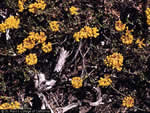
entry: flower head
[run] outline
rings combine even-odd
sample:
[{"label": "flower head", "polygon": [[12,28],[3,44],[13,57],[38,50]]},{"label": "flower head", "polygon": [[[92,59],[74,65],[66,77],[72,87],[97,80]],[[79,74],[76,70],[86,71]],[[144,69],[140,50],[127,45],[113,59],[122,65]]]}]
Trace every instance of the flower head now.
[{"label": "flower head", "polygon": [[18,2],[19,12],[23,12],[24,8],[24,2],[28,1],[26,0],[18,0]]},{"label": "flower head", "polygon": [[45,4],[44,0],[38,0],[37,2],[33,3],[28,6],[29,10],[29,12],[36,13],[39,9],[44,10],[46,6],[46,2]]},{"label": "flower head", "polygon": [[93,27],[92,29],[93,37],[95,38],[99,36],[99,32],[98,34],[99,30],[98,31],[97,27]]},{"label": "flower head", "polygon": [[5,33],[7,28],[8,28],[7,24],[6,23],[2,23],[1,25],[0,23],[0,32],[1,32]]},{"label": "flower head", "polygon": [[42,48],[45,53],[46,51],[46,53],[51,51],[52,49],[50,41],[48,44],[45,44],[45,42],[47,38],[44,32],[37,33],[33,32],[30,32],[28,36],[29,37],[27,37],[22,41],[24,42],[18,45],[17,46],[17,52],[20,54],[24,53],[27,49],[33,49],[36,45],[41,44],[42,44]]},{"label": "flower head", "polygon": [[48,24],[50,25],[50,29],[54,32],[60,31],[59,30],[59,22],[57,21],[52,21]]},{"label": "flower head", "polygon": [[52,46],[51,42],[48,42],[48,44],[44,43],[42,45],[42,50],[46,53],[48,53],[52,51]]},{"label": "flower head", "polygon": [[19,109],[21,105],[19,102],[15,101],[13,102],[11,102],[12,109]]},{"label": "flower head", "polygon": [[73,87],[75,88],[79,88],[83,86],[82,85],[83,80],[79,77],[73,77],[71,82]]},{"label": "flower head", "polygon": [[150,8],[147,8],[145,11],[147,19],[147,24],[150,25]]},{"label": "flower head", "polygon": [[128,30],[128,26],[125,34],[121,36],[122,43],[127,44],[127,45],[132,44],[133,40],[133,35],[130,33],[134,30]]},{"label": "flower head", "polygon": [[118,31],[124,31],[125,29],[126,24],[123,24],[121,21],[121,20],[117,21],[115,23],[115,29]]},{"label": "flower head", "polygon": [[15,101],[15,102],[8,103],[4,103],[0,105],[0,109],[19,109],[21,105],[19,102]]},{"label": "flower head", "polygon": [[77,8],[73,6],[69,9],[71,15],[78,15],[78,8]]},{"label": "flower head", "polygon": [[73,36],[77,42],[81,41],[79,40],[84,38],[88,39],[86,38],[93,38],[91,37],[97,38],[95,37],[99,36],[98,30],[99,31],[97,28],[98,27],[94,27],[92,28],[88,26],[85,26],[82,28],[81,29],[79,32],[75,32]]},{"label": "flower head", "polygon": [[37,57],[35,53],[29,53],[31,54],[27,55],[25,61],[27,62],[25,63],[29,65],[33,65],[37,64]]},{"label": "flower head", "polygon": [[117,53],[113,53],[113,54],[106,57],[106,59],[104,59],[104,64],[109,67],[112,67],[112,69],[118,69],[116,70],[121,71],[122,70],[123,62],[123,58],[122,54],[115,52]]},{"label": "flower head", "polygon": [[5,20],[5,24],[6,23],[8,28],[12,28],[17,29],[19,28],[20,20],[18,17],[11,16]]},{"label": "flower head", "polygon": [[140,40],[139,37],[136,41],[136,45],[137,43],[139,48],[142,48],[146,45],[143,43],[144,39]]},{"label": "flower head", "polygon": [[41,44],[45,42],[47,38],[44,32],[40,32],[40,34],[36,36],[37,38],[37,43],[41,43]]},{"label": "flower head", "polygon": [[99,86],[109,86],[112,82],[111,78],[110,80],[110,75],[105,74],[103,79],[103,77],[100,77],[100,78],[99,82],[98,80]]},{"label": "flower head", "polygon": [[0,32],[5,32],[7,28],[8,29],[18,29],[19,28],[20,20],[18,17],[11,16],[9,17],[1,24],[0,25]]},{"label": "flower head", "polygon": [[22,42],[21,44],[17,45],[17,53],[20,54],[24,53],[26,50],[27,49],[23,46]]},{"label": "flower head", "polygon": [[124,98],[122,102],[122,105],[126,107],[130,108],[134,106],[134,99],[130,96],[128,96]]},{"label": "flower head", "polygon": [[23,45],[26,49],[30,49],[34,48],[35,44],[35,41],[27,37],[27,39],[26,37],[23,41]]}]

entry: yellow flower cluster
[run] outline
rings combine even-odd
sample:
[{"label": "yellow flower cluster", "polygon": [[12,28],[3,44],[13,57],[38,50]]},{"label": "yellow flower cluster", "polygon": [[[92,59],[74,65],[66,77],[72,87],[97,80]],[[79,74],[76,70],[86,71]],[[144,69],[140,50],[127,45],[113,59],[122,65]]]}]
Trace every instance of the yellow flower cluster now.
[{"label": "yellow flower cluster", "polygon": [[87,38],[93,38],[91,37],[97,38],[95,37],[99,36],[98,30],[99,31],[97,28],[98,27],[94,27],[92,28],[88,26],[84,26],[84,28],[82,28],[79,32],[75,32],[73,36],[78,43],[80,40],[80,39]]},{"label": "yellow flower cluster", "polygon": [[73,77],[71,82],[73,87],[75,88],[79,88],[82,87],[83,80],[79,77]]},{"label": "yellow flower cluster", "polygon": [[10,16],[10,17],[6,19],[3,23],[0,24],[0,32],[4,32],[5,34],[6,30],[7,29],[18,29],[19,28],[20,20],[18,17]]},{"label": "yellow flower cluster", "polygon": [[11,102],[10,104],[8,103],[4,103],[0,105],[0,110],[7,109],[19,109],[21,104],[19,102],[15,101],[16,102]]},{"label": "yellow flower cluster", "polygon": [[39,33],[31,32],[30,32],[28,37],[23,40],[23,43],[19,44],[17,47],[18,54],[20,54],[24,53],[27,49],[30,49],[35,48],[33,47],[37,44],[44,43],[47,37],[46,36],[44,32],[40,32],[40,35]]},{"label": "yellow flower cluster", "polygon": [[126,33],[125,34],[121,36],[122,43],[127,45],[132,44],[133,40],[133,35],[130,33],[134,31],[132,30],[128,30],[128,27],[126,27],[127,29],[126,28]]},{"label": "yellow flower cluster", "polygon": [[46,2],[45,4],[44,0],[38,0],[37,2],[33,3],[28,6],[29,10],[29,12],[35,13],[39,10],[38,9],[44,10],[46,6]]},{"label": "yellow flower cluster", "polygon": [[132,96],[128,96],[124,98],[122,102],[122,105],[126,107],[130,108],[134,106],[134,98],[130,97]]},{"label": "yellow flower cluster", "polygon": [[42,45],[42,50],[46,53],[48,53],[52,51],[52,46],[51,42],[48,42],[46,45],[45,41]]},{"label": "yellow flower cluster", "polygon": [[[27,49],[31,49],[35,47],[35,45],[42,44],[42,48],[43,52],[47,53],[52,51],[52,46],[51,42],[49,42],[46,44],[45,42],[47,38],[44,32],[37,33],[33,32],[30,32],[28,37],[23,40],[23,43],[22,43],[18,45],[17,46],[17,50],[18,54],[20,54],[24,53]],[[34,53],[35,54],[31,53],[33,54],[29,53],[31,54],[27,55],[25,60],[28,65],[32,65],[37,64],[37,59],[38,61],[36,54]]]},{"label": "yellow flower cluster", "polygon": [[18,2],[19,12],[23,12],[24,8],[24,3],[28,0],[18,0]]},{"label": "yellow flower cluster", "polygon": [[24,53],[26,50],[27,49],[23,46],[22,42],[21,44],[17,45],[17,53],[20,54]]},{"label": "yellow flower cluster", "polygon": [[57,21],[51,21],[50,23],[49,21],[50,29],[54,32],[60,31],[59,30],[59,22]]},{"label": "yellow flower cluster", "polygon": [[106,57],[106,59],[104,59],[104,64],[109,67],[112,67],[112,69],[118,69],[116,70],[121,71],[122,70],[123,62],[123,58],[122,54],[116,52],[114,53],[113,54]]},{"label": "yellow flower cluster", "polygon": [[34,53],[29,53],[31,54],[27,55],[25,60],[28,65],[33,65],[37,64],[37,55]]},{"label": "yellow flower cluster", "polygon": [[147,24],[150,25],[150,8],[147,8],[145,12],[147,17]]},{"label": "yellow flower cluster", "polygon": [[69,9],[71,15],[78,15],[78,11],[77,13],[78,10],[79,9],[73,6]]},{"label": "yellow flower cluster", "polygon": [[145,48],[145,44],[143,43],[144,39],[140,40],[139,37],[136,41],[136,45],[137,43],[139,48],[143,48],[143,45]]},{"label": "yellow flower cluster", "polygon": [[109,86],[112,82],[111,78],[110,80],[110,75],[106,74],[105,73],[104,78],[102,77],[101,76],[99,82],[98,80],[99,86],[104,86],[102,87],[106,86]]},{"label": "yellow flower cluster", "polygon": [[126,26],[126,24],[123,24],[121,21],[121,20],[117,21],[115,23],[115,29],[118,31],[124,31]]}]

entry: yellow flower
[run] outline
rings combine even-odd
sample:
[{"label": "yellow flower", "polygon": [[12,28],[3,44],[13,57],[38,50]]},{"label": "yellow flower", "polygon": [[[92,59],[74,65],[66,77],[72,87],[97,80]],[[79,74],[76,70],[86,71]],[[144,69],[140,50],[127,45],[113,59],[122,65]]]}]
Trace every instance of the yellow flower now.
[{"label": "yellow flower", "polygon": [[[35,45],[40,44],[41,42],[41,44],[45,42],[47,37],[46,36],[44,32],[40,32],[40,35],[39,33],[31,32],[30,32],[28,37],[23,40],[23,43],[18,45],[17,47],[17,51],[20,55],[21,54],[27,50],[27,49],[31,49],[35,47]],[[50,48],[50,43],[46,44],[48,45],[44,44],[42,45],[45,45],[41,48],[43,48],[43,51],[49,52],[51,47],[52,50],[51,46]]]},{"label": "yellow flower", "polygon": [[144,39],[143,39],[140,41],[139,37],[136,41],[136,45],[137,43],[139,48],[143,48],[143,45],[145,48],[145,44],[143,43]]},{"label": "yellow flower", "polygon": [[15,101],[16,102],[11,102],[11,104],[7,103],[4,103],[0,105],[0,109],[19,109],[21,104],[19,102]]},{"label": "yellow flower", "polygon": [[87,38],[88,38],[88,36],[87,32],[81,29],[80,33],[79,31],[80,37],[80,39]]},{"label": "yellow flower", "polygon": [[[93,35],[95,31],[94,29],[96,28],[92,28],[88,26],[83,26],[85,27],[81,29],[80,31],[81,33],[83,31],[86,35],[87,36],[83,38],[93,37]],[[96,30],[96,32],[97,32],[97,31]]]},{"label": "yellow flower", "polygon": [[120,21],[116,21],[115,24],[115,29],[118,31],[124,31],[125,29],[126,24],[124,24],[119,20]]},{"label": "yellow flower", "polygon": [[18,2],[19,12],[23,12],[24,8],[24,2],[26,2],[26,0],[18,0]]},{"label": "yellow flower", "polygon": [[132,96],[128,96],[124,98],[122,102],[122,105],[126,107],[130,108],[134,106],[134,98],[130,97]]},{"label": "yellow flower", "polygon": [[81,29],[79,32],[75,32],[73,36],[74,39],[78,42],[81,40],[79,39],[87,38],[91,38],[94,37],[95,38],[100,35],[99,34],[98,32],[99,30],[95,27],[92,28],[88,26],[85,26],[82,28]]},{"label": "yellow flower", "polygon": [[0,32],[1,32],[5,33],[7,28],[7,24],[3,23],[1,24],[0,25]]},{"label": "yellow flower", "polygon": [[78,15],[78,11],[77,13],[78,10],[79,9],[73,6],[69,9],[71,15]]},{"label": "yellow flower", "polygon": [[82,87],[83,80],[79,77],[73,77],[71,82],[73,87],[75,88],[79,88]]},{"label": "yellow flower", "polygon": [[37,57],[35,53],[29,53],[31,54],[27,55],[25,61],[27,62],[25,63],[29,65],[33,65],[37,64]]},{"label": "yellow flower", "polygon": [[150,25],[150,19],[147,19],[147,24]]},{"label": "yellow flower", "polygon": [[81,41],[78,39],[82,38],[80,36],[80,32],[75,32],[73,36],[77,42]]},{"label": "yellow flower", "polygon": [[50,29],[54,32],[60,31],[59,30],[59,26],[58,21],[52,21],[48,24],[50,25]]},{"label": "yellow flower", "polygon": [[46,38],[47,38],[44,32],[40,32],[40,35],[39,33],[31,32],[30,32],[28,37],[29,39],[34,41],[35,42],[39,44],[45,42]]},{"label": "yellow flower", "polygon": [[105,74],[103,79],[101,76],[99,82],[98,80],[99,86],[104,86],[102,87],[106,86],[109,86],[112,82],[111,78],[110,80],[110,75]]},{"label": "yellow flower", "polygon": [[147,8],[145,11],[146,15],[149,15],[150,13],[150,8]]},{"label": "yellow flower", "polygon": [[44,32],[40,32],[40,33],[37,37],[38,44],[39,43],[44,43],[47,37],[46,36]]},{"label": "yellow flower", "polygon": [[33,32],[29,32],[29,34],[27,38],[30,38],[28,39],[32,40],[36,42],[38,39],[36,38],[40,35],[37,33]]},{"label": "yellow flower", "polygon": [[33,3],[28,6],[29,10],[28,8],[29,12],[34,13],[36,13],[38,10],[38,3]]},{"label": "yellow flower", "polygon": [[21,105],[19,102],[16,101],[11,103],[13,105],[13,109],[19,109]]},{"label": "yellow flower", "polygon": [[42,45],[42,50],[46,53],[48,53],[52,51],[52,46],[51,42],[48,42],[48,44],[44,43]]},{"label": "yellow flower", "polygon": [[45,0],[39,0],[38,4],[40,9],[43,10],[45,9],[46,5],[47,4],[43,1]]},{"label": "yellow flower", "polygon": [[38,2],[33,3],[28,6],[29,10],[29,12],[36,13],[39,9],[44,10],[46,6],[46,2],[45,4],[44,0],[38,0]]},{"label": "yellow flower", "polygon": [[20,20],[18,17],[11,16],[5,20],[5,22],[10,30],[11,27],[12,28],[18,29],[19,28]]},{"label": "yellow flower", "polygon": [[11,16],[9,17],[1,24],[0,25],[0,32],[5,32],[7,28],[8,29],[18,29],[19,28],[20,20],[18,17]]},{"label": "yellow flower", "polygon": [[104,59],[104,64],[109,67],[112,67],[112,69],[118,69],[116,70],[121,71],[122,70],[123,62],[123,58],[122,54],[118,53],[113,53],[113,54],[106,57],[106,59]]},{"label": "yellow flower", "polygon": [[20,54],[24,53],[26,50],[27,49],[23,46],[22,42],[21,44],[17,45],[17,53]]},{"label": "yellow flower", "polygon": [[121,36],[121,39],[123,44],[128,44],[126,45],[132,44],[133,40],[133,35],[130,33],[134,31],[132,30],[128,30],[128,26],[125,34]]},{"label": "yellow flower", "polygon": [[150,8],[147,8],[145,11],[147,18],[147,24],[150,25]]},{"label": "yellow flower", "polygon": [[10,109],[10,104],[8,103],[4,103],[0,106],[4,109]]},{"label": "yellow flower", "polygon": [[93,29],[92,27],[93,37],[95,38],[99,36],[99,33],[96,32],[100,31],[96,28],[98,27],[94,27]]},{"label": "yellow flower", "polygon": [[26,49],[30,49],[34,48],[35,44],[35,41],[27,37],[27,39],[26,37],[23,41],[23,45]]}]

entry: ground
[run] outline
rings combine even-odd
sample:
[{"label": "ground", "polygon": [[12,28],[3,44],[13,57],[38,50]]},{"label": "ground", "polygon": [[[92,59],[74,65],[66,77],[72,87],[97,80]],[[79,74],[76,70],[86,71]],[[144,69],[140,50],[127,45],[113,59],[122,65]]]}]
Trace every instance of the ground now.
[{"label": "ground", "polygon": [[[3,0],[0,4],[0,24],[4,23],[7,18],[14,16],[20,20],[19,27],[15,28],[9,28],[2,32],[0,27],[0,104],[9,103],[17,100],[20,104],[20,109],[41,109],[45,104],[45,109],[49,109],[48,104],[55,113],[56,113],[62,108],[69,105],[73,107],[65,113],[145,113],[150,112],[150,42],[150,27],[147,21],[148,17],[146,11],[150,6],[149,0],[36,0],[24,0],[24,11],[19,11],[18,2],[20,0]],[[52,50],[46,53],[42,49],[42,43],[36,43],[32,49],[28,49],[19,55],[17,48],[18,45],[24,42],[23,40],[28,37],[30,32],[41,33],[39,32],[44,32],[46,39],[44,43],[50,42],[52,45]],[[89,33],[90,29],[97,28],[97,36],[93,36],[86,38],[82,38],[77,41],[73,34],[80,32],[80,35],[85,26],[91,27],[86,31],[86,29],[83,33]],[[107,57],[114,53],[120,53],[123,57],[122,61],[118,61],[118,57],[112,62],[117,64],[118,68],[112,68],[112,65],[108,66],[105,62]],[[132,42],[129,45],[122,42],[121,37],[127,32],[127,28],[134,31],[129,31],[133,38]],[[31,53],[35,53],[37,57],[37,62],[30,66],[26,61],[26,56]],[[134,100],[134,105],[131,107],[127,107],[122,105],[123,99],[127,96],[131,96]],[[107,73],[112,82],[107,86],[100,86],[99,81],[101,77],[103,78]],[[75,88],[72,83],[72,77],[80,77],[83,81],[81,87]],[[44,9],[32,8],[36,11],[34,12],[29,11],[29,4],[40,3],[44,1],[45,6],[40,6]],[[121,31],[117,31],[115,23],[119,20],[126,25],[125,29]],[[51,79],[56,82],[47,90],[39,90],[43,84],[51,83]],[[34,82],[36,82],[35,77],[39,77],[41,73],[45,78],[37,88]],[[57,20],[59,27],[58,31],[53,31],[49,23]],[[76,14],[71,14],[70,9],[73,5],[77,9]],[[143,40],[141,48],[137,42],[138,39]],[[56,71],[56,68],[60,62],[60,70]],[[45,97],[48,103],[44,104],[45,101],[42,99]],[[44,94],[43,98],[38,95]],[[115,62],[119,62],[123,65],[118,64]],[[9,24],[13,24],[12,20]],[[93,106],[93,102],[97,102]],[[44,35],[41,36],[43,39]],[[35,59],[31,60],[34,62]]]}]

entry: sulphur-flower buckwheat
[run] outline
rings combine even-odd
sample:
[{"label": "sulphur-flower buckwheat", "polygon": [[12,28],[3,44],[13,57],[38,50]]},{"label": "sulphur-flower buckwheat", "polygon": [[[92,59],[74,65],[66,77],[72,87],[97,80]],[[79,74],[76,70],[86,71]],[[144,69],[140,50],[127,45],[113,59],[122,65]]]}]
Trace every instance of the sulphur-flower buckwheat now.
[{"label": "sulphur-flower buckwheat", "polygon": [[25,60],[27,65],[33,65],[37,64],[37,55],[34,53],[29,53],[31,54],[27,55]]},{"label": "sulphur-flower buckwheat", "polygon": [[121,71],[122,70],[123,62],[123,58],[122,54],[116,52],[114,53],[113,54],[106,57],[106,59],[104,59],[104,64],[109,67],[112,67],[112,69],[118,69],[116,70]]},{"label": "sulphur-flower buckwheat", "polygon": [[99,86],[104,86],[102,87],[107,86],[111,85],[112,81],[110,78],[110,75],[106,74],[105,73],[104,78],[102,77],[101,76],[99,82],[98,80]]},{"label": "sulphur-flower buckwheat", "polygon": [[136,44],[138,44],[138,47],[141,48],[145,47],[146,45],[143,43],[144,39],[140,40],[139,37],[136,41]]},{"label": "sulphur-flower buckwheat", "polygon": [[46,53],[48,53],[52,51],[52,46],[51,42],[46,43],[48,44],[44,43],[42,45],[42,50]]},{"label": "sulphur-flower buckwheat", "polygon": [[121,20],[117,21],[115,23],[115,29],[118,31],[124,31],[125,29],[126,24],[123,24],[121,21]]},{"label": "sulphur-flower buckwheat", "polygon": [[69,9],[71,15],[78,15],[79,14],[78,11],[79,9],[73,6]]},{"label": "sulphur-flower buckwheat", "polygon": [[122,105],[128,108],[130,108],[134,106],[134,98],[131,97],[131,96],[128,96],[124,97],[124,98],[122,102]]},{"label": "sulphur-flower buckwheat", "polygon": [[82,87],[83,80],[79,77],[73,77],[71,81],[72,85],[74,88],[78,88]]},{"label": "sulphur-flower buckwheat", "polygon": [[60,31],[59,30],[59,22],[57,21],[52,21],[48,24],[50,25],[50,29],[54,32]]}]

